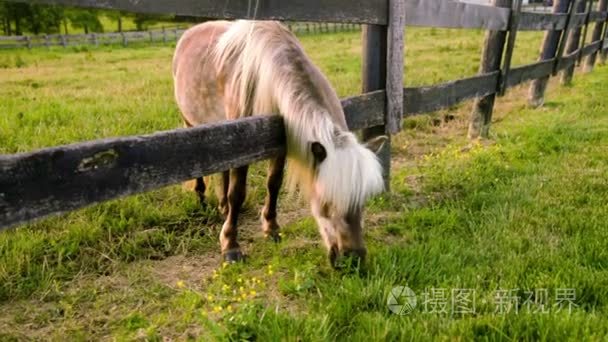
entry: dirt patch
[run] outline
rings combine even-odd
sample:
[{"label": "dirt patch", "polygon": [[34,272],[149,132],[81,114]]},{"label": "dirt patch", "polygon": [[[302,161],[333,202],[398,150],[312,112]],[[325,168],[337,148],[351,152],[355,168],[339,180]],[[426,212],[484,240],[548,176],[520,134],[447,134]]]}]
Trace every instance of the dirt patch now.
[{"label": "dirt patch", "polygon": [[198,290],[202,289],[202,279],[209,277],[212,273],[221,263],[221,256],[219,251],[213,251],[200,255],[187,256],[181,255],[172,256],[163,260],[152,263],[148,263],[147,268],[158,282],[166,286],[173,288],[178,288],[182,282],[188,284],[189,287]]}]

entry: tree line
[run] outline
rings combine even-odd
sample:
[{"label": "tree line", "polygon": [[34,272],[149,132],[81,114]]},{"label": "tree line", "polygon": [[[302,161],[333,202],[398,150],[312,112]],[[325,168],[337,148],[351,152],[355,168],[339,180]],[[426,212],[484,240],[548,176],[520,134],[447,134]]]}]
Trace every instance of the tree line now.
[{"label": "tree line", "polygon": [[[182,22],[195,22],[196,18],[145,14],[136,14],[119,11],[90,9],[71,8],[63,6],[23,3],[19,3],[0,1],[0,30],[5,35],[22,35],[26,33],[35,34],[49,34],[58,33],[69,34],[72,28],[81,30],[85,33],[111,31],[122,32],[124,20],[128,18],[133,21],[138,31],[145,30],[149,26],[161,21]],[[105,27],[100,19],[105,16],[110,19],[115,27]]]}]

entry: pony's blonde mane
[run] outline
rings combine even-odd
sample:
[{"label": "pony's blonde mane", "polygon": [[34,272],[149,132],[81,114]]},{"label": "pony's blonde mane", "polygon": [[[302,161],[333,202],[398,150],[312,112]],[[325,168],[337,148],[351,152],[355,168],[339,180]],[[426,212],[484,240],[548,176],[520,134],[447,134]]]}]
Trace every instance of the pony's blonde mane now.
[{"label": "pony's blonde mane", "polygon": [[[380,165],[375,155],[359,143],[354,135],[348,131],[339,99],[327,80],[307,58],[296,38],[283,26],[276,22],[237,21],[219,38],[214,50],[215,63],[219,72],[218,77],[223,78],[240,116],[280,113],[284,119],[287,134],[288,172],[288,184],[293,185],[297,184],[304,193],[309,195],[314,191],[324,202],[332,204],[338,210],[343,212],[353,207],[361,207],[368,197],[382,190],[383,184]],[[321,164],[315,167],[310,145],[314,142],[320,142],[326,149],[327,157]]]}]

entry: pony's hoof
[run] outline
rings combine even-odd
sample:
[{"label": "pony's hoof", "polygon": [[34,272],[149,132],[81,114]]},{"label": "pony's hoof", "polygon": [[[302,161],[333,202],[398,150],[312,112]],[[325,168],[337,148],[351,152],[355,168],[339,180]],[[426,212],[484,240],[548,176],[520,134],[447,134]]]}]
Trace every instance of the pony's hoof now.
[{"label": "pony's hoof", "polygon": [[268,239],[272,239],[275,243],[279,243],[281,240],[280,227],[276,221],[275,219],[271,220],[267,220],[262,217],[262,229],[264,232],[266,238]]},{"label": "pony's hoof", "polygon": [[233,263],[244,261],[244,256],[240,250],[241,249],[232,249],[223,253],[224,262]]},{"label": "pony's hoof", "polygon": [[281,239],[281,234],[277,231],[273,231],[271,232],[265,233],[266,240],[267,239],[271,240],[276,243],[280,243],[282,238]]},{"label": "pony's hoof", "polygon": [[229,209],[227,204],[219,204],[217,208],[218,211],[222,216],[227,217]]}]

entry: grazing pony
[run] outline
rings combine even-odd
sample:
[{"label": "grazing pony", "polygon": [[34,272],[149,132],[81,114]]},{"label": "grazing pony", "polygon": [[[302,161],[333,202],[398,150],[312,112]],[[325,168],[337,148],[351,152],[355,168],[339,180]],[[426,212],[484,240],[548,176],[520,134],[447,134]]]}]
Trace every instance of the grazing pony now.
[{"label": "grazing pony", "polygon": [[[287,140],[286,155],[278,156],[270,161],[267,182],[267,195],[261,217],[263,230],[267,237],[279,240],[276,207],[286,159],[290,184],[299,188],[309,202],[333,266],[338,257],[344,255],[365,258],[366,251],[362,236],[362,213],[365,200],[383,190],[382,168],[374,152],[380,149],[386,140],[385,135],[363,145],[359,143],[354,134],[348,131],[344,113],[339,99],[327,80],[308,58],[294,35],[278,22],[262,21],[216,21],[198,25],[185,32],[177,45],[173,61],[173,71],[176,98],[186,127],[255,115],[278,113],[284,118]],[[245,199],[248,165],[223,172],[218,191],[220,210],[227,216],[220,235],[221,251],[226,261],[237,261],[243,257],[237,239],[237,222],[239,211]],[[195,190],[204,204],[205,181],[200,177],[196,182]]]}]

